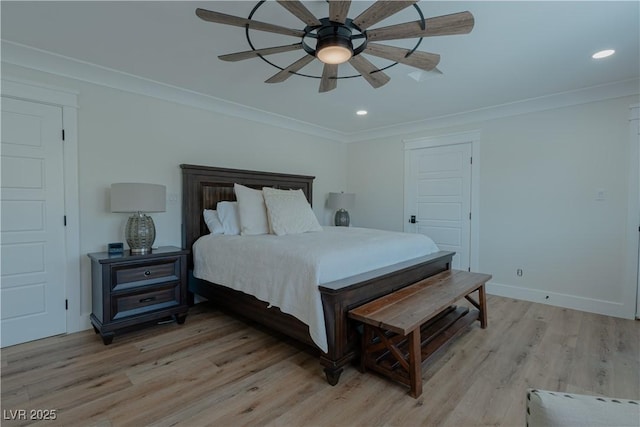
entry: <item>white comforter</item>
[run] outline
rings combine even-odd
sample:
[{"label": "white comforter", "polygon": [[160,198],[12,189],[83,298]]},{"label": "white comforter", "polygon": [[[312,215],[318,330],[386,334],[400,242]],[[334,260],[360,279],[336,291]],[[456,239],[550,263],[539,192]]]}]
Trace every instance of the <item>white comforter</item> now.
[{"label": "white comforter", "polygon": [[234,235],[206,235],[197,240],[194,246],[194,276],[205,280],[241,291],[280,308],[282,312],[290,314],[307,324],[313,341],[324,352],[328,351],[325,325],[320,294],[318,285],[327,283],[433,253],[440,250],[431,239],[423,235],[350,227],[324,227],[324,231],[281,236],[269,235],[246,236]]}]

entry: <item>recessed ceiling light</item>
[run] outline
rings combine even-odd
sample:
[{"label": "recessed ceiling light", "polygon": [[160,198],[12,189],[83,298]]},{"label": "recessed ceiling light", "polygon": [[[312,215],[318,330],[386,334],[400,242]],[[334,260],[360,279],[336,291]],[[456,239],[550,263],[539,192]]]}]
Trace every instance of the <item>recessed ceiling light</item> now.
[{"label": "recessed ceiling light", "polygon": [[615,50],[611,49],[606,49],[608,50],[604,50],[594,53],[592,56],[593,59],[602,59],[610,56],[614,54],[615,52]]},{"label": "recessed ceiling light", "polygon": [[363,116],[368,114],[367,110],[359,110],[355,113],[358,114],[356,115]]}]

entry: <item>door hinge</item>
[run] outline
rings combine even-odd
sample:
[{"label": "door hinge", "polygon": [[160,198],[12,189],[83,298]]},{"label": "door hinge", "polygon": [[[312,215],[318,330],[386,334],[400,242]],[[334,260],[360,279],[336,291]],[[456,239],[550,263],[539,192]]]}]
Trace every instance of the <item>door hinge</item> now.
[{"label": "door hinge", "polygon": [[69,309],[68,300],[67,298],[65,301],[65,310],[68,310]]},{"label": "door hinge", "polygon": [[63,218],[64,225],[66,228],[67,224],[67,218],[65,214]]},{"label": "door hinge", "polygon": [[469,212],[469,220],[471,220],[472,216],[471,212]]},{"label": "door hinge", "polygon": [[62,129],[62,139],[64,142],[65,138],[65,131],[66,130]]},{"label": "door hinge", "polygon": [[473,164],[473,159],[474,158],[470,157],[470,164]]}]

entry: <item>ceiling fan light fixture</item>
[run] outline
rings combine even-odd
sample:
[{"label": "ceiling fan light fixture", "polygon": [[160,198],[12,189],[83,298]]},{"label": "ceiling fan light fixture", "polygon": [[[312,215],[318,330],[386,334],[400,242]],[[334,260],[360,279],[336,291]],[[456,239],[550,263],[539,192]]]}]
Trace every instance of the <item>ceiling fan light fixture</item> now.
[{"label": "ceiling fan light fixture", "polygon": [[352,50],[346,47],[339,45],[329,45],[322,48],[316,52],[316,57],[321,61],[326,64],[341,64],[347,62],[352,56]]},{"label": "ceiling fan light fixture", "polygon": [[351,40],[351,32],[346,26],[329,26],[331,27],[321,28],[318,32],[318,38],[316,50],[316,57],[322,62],[326,64],[341,64],[350,60],[353,55],[353,46]]}]

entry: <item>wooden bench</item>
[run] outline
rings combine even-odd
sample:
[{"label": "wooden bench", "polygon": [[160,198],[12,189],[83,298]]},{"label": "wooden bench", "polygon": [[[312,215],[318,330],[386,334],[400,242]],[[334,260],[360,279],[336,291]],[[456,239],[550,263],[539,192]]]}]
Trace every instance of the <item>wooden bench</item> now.
[{"label": "wooden bench", "polygon": [[[468,325],[479,319],[482,329],[487,328],[487,318],[485,284],[493,276],[485,274],[454,270],[448,270],[408,286],[351,310],[348,314],[350,318],[363,323],[364,327],[362,341],[361,370],[370,369],[409,386],[411,396],[416,398],[422,394],[422,366],[434,353]],[[478,310],[465,307],[457,307],[452,304],[465,297]],[[474,300],[469,294],[478,291],[478,301]]]}]

